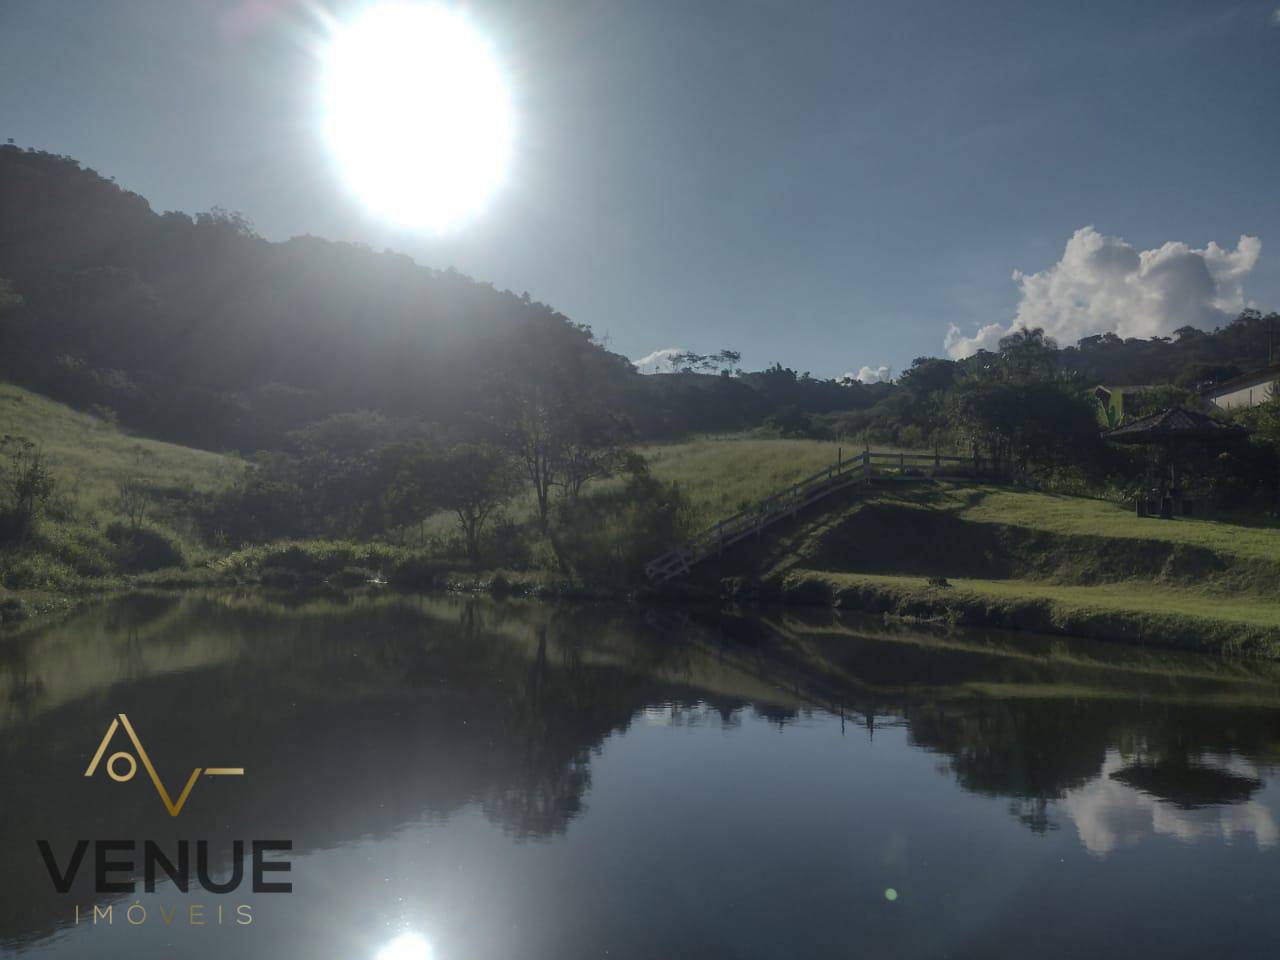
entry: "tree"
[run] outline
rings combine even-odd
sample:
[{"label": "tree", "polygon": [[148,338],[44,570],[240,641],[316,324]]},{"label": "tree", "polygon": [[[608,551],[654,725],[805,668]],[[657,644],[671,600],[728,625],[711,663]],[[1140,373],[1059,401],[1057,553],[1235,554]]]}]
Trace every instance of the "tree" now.
[{"label": "tree", "polygon": [[1052,376],[1056,368],[1057,342],[1045,334],[1043,328],[1029,328],[1021,327],[1001,338],[998,345],[1001,370],[1005,376],[1013,379],[1046,378]]},{"label": "tree", "polygon": [[116,481],[117,495],[116,506],[129,522],[131,528],[136,531],[141,528],[151,507],[153,496],[152,490],[146,479],[146,459],[155,456],[140,445],[134,448],[134,462],[132,470],[119,475]]},{"label": "tree", "polygon": [[431,485],[438,503],[455,514],[466,541],[469,559],[474,565],[479,563],[481,538],[486,524],[520,489],[520,477],[518,468],[504,451],[490,444],[464,443],[449,448],[437,457],[431,467]]},{"label": "tree", "polygon": [[24,543],[39,514],[54,492],[55,482],[41,449],[26,437],[6,435],[0,438],[0,450],[5,458],[0,471],[0,491],[7,502],[8,523],[20,545]]},{"label": "tree", "polygon": [[573,500],[589,480],[610,474],[616,467],[626,434],[625,420],[613,412],[621,401],[614,388],[616,369],[628,360],[600,352],[587,327],[562,327],[557,330],[527,328],[505,354],[512,359],[498,369],[496,425],[504,443],[521,466],[534,492],[539,527],[545,535],[549,529],[552,490],[558,486]]},{"label": "tree", "polygon": [[563,441],[559,446],[556,482],[561,485],[568,500],[576,505],[582,489],[589,480],[608,478],[625,463],[629,450],[626,441],[630,435],[630,427],[621,417],[595,404],[588,403],[569,411]]},{"label": "tree", "polygon": [[433,468],[437,455],[435,449],[425,443],[415,442],[389,446],[380,452],[383,472],[387,479],[383,497],[386,520],[396,529],[417,526],[419,547],[425,545],[425,520],[440,507],[433,483]]}]

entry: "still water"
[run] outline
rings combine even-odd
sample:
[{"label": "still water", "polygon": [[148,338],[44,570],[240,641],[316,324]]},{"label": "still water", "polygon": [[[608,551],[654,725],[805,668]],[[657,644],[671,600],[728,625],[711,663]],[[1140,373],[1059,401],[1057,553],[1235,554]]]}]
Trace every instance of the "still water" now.
[{"label": "still water", "polygon": [[[33,957],[437,958],[1081,957],[1264,957],[1280,952],[1280,669],[1156,651],[789,613],[706,618],[517,601],[381,596],[286,598],[220,594],[130,598],[0,640],[0,852],[0,954]],[[79,839],[154,840],[174,859],[181,839],[207,841],[214,879],[233,875],[233,841],[289,840],[287,892],[253,893],[249,879],[222,896],[162,879],[147,894],[139,852],[135,893],[96,893],[91,848],[68,893],[56,892],[36,843],[44,838],[63,867]],[[84,776],[113,720],[123,712],[172,800],[195,768],[243,768],[243,775],[198,776],[175,818],[143,770],[119,782],[139,753],[119,729],[92,777]]]}]

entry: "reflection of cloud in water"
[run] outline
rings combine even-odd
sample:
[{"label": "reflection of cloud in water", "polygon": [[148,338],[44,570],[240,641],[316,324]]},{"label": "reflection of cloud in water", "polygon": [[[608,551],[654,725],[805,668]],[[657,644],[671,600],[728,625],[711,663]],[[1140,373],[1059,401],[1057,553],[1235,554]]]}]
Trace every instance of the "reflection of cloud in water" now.
[{"label": "reflection of cloud in water", "polygon": [[1099,777],[1082,787],[1068,790],[1060,805],[1073,821],[1081,841],[1088,851],[1097,856],[1105,856],[1121,845],[1134,845],[1149,834],[1167,835],[1187,843],[1218,837],[1229,844],[1237,833],[1252,837],[1259,848],[1270,848],[1280,840],[1280,830],[1269,807],[1257,800],[1226,806],[1185,809],[1142,792],[1112,778],[1112,774],[1125,768],[1126,764],[1115,751],[1109,751]]}]

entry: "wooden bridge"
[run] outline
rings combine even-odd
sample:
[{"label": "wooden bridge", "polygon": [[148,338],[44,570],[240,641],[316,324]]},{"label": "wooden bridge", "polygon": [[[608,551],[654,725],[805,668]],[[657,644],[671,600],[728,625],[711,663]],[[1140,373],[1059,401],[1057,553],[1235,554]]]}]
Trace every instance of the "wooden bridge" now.
[{"label": "wooden bridge", "polygon": [[657,585],[687,574],[693,566],[709,557],[721,555],[725,548],[749,536],[757,535],[773,524],[824,498],[855,485],[869,485],[873,479],[917,479],[921,477],[944,479],[974,479],[983,474],[983,462],[975,458],[933,454],[873,451],[868,449],[850,459],[838,458],[836,463],[704,530],[688,541],[646,564],[645,571],[650,583]]}]

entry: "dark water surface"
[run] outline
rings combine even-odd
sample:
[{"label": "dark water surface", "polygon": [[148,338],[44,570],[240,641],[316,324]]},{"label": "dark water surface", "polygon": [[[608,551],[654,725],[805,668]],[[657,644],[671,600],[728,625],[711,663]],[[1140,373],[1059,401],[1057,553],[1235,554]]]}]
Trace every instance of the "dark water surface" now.
[{"label": "dark water surface", "polygon": [[[0,853],[0,953],[37,957],[462,958],[1265,957],[1280,953],[1280,669],[1163,652],[784,613],[690,621],[677,614],[562,607],[539,602],[401,597],[281,599],[223,595],[134,598],[0,640]],[[162,878],[154,892],[120,893],[94,892],[92,849],[68,894],[55,891],[36,844],[45,838],[63,862],[79,839],[153,839],[176,858],[177,839],[208,840],[215,881],[233,872],[233,840],[290,839],[292,893],[187,891]],[[170,817],[141,764],[132,780],[113,782],[104,766],[115,752],[137,754],[121,728],[91,778],[83,776],[113,718],[124,712],[166,788],[176,796],[194,767],[244,767],[244,776],[198,776],[178,816]],[[112,906],[112,923],[91,921],[93,905]],[[253,923],[236,924],[236,907],[248,906]]]}]

